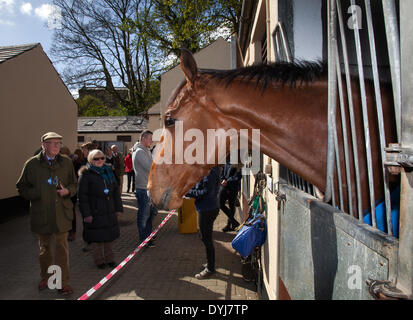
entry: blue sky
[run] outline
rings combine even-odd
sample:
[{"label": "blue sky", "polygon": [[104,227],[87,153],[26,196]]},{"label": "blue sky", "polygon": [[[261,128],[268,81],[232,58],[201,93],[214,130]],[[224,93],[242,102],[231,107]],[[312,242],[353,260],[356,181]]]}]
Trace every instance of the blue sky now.
[{"label": "blue sky", "polygon": [[[52,1],[42,0],[0,0],[0,46],[5,46],[27,44],[40,42],[47,55],[52,59],[50,52],[52,41],[53,31],[58,25],[58,14],[53,10]],[[64,69],[59,65],[54,65],[59,73]]]}]

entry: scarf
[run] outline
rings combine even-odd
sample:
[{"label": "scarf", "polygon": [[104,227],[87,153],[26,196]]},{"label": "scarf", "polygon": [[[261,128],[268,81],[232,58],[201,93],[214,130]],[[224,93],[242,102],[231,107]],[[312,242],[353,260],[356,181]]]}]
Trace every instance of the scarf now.
[{"label": "scarf", "polygon": [[104,165],[101,167],[97,167],[93,165],[89,166],[100,175],[105,181],[107,185],[111,185],[114,181],[115,183],[115,178],[111,168],[108,166]]}]

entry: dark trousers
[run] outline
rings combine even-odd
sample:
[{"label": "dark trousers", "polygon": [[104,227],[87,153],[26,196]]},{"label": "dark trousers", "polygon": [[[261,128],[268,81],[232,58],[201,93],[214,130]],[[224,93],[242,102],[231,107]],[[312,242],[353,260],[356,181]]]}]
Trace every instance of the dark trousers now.
[{"label": "dark trousers", "polygon": [[135,174],[133,170],[132,172],[128,172],[126,173],[127,175],[127,192],[129,192],[131,183],[132,181],[132,187],[131,191],[134,192],[135,190]]},{"label": "dark trousers", "polygon": [[[222,187],[219,194],[220,208],[227,216],[228,218],[227,226],[230,226],[237,227],[239,224],[234,217],[235,215],[235,202],[237,198],[238,191]],[[225,204],[228,199],[229,209]]]},{"label": "dark trousers", "polygon": [[202,212],[198,212],[198,220],[200,236],[206,250],[207,266],[210,271],[215,271],[215,253],[212,236],[214,222],[217,217],[219,213],[219,208],[211,211]]},{"label": "dark trousers", "polygon": [[110,241],[112,242],[100,242],[92,243],[92,253],[95,264],[98,265],[105,263],[113,263],[114,261],[114,254],[112,248],[112,243],[114,242]]}]

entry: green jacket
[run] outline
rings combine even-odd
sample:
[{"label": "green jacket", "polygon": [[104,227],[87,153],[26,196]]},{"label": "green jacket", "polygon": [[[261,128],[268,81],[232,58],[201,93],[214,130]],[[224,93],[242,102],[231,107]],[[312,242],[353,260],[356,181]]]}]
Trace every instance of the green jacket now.
[{"label": "green jacket", "polygon": [[[50,165],[41,152],[27,161],[24,166],[20,177],[16,184],[19,194],[24,198],[30,201],[30,210],[31,230],[36,233],[41,234],[46,234],[69,231],[72,227],[73,213],[73,204],[70,198],[75,195],[77,191],[77,181],[72,162],[70,158],[64,155],[58,155],[52,166]],[[60,197],[56,191],[56,186],[52,183],[57,180],[61,182],[62,186],[68,189],[70,194],[64,197]]]}]

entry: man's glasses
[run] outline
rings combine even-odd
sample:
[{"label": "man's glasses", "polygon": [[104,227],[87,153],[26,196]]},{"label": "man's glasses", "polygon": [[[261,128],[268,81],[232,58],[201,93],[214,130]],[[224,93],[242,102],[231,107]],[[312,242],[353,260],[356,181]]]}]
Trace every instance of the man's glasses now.
[{"label": "man's glasses", "polygon": [[105,160],[105,157],[99,157],[97,158],[93,158],[94,161]]}]

